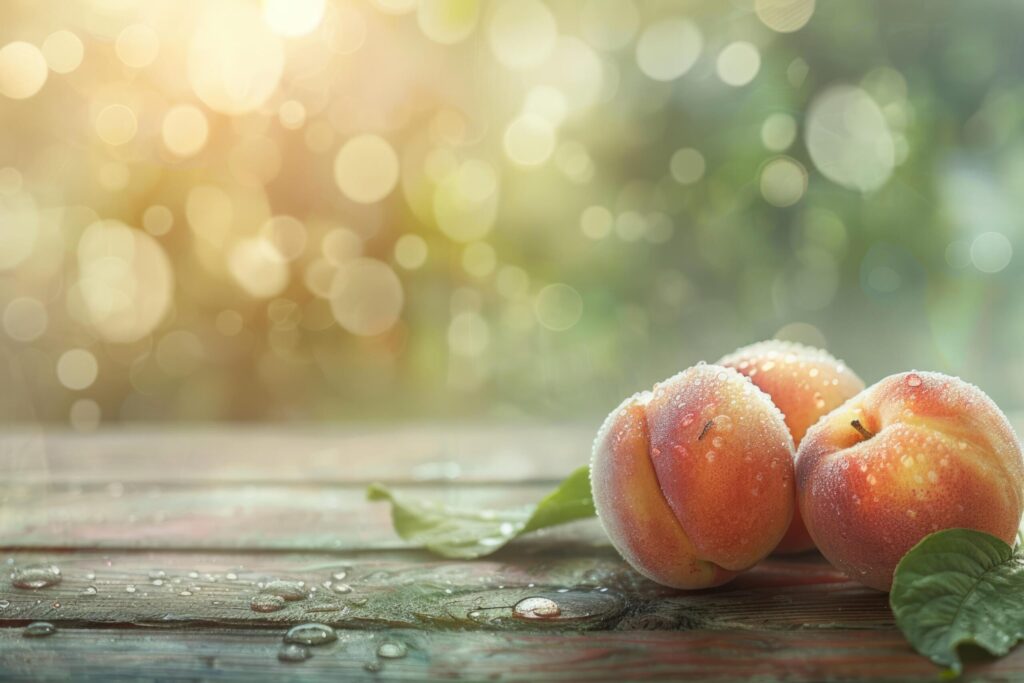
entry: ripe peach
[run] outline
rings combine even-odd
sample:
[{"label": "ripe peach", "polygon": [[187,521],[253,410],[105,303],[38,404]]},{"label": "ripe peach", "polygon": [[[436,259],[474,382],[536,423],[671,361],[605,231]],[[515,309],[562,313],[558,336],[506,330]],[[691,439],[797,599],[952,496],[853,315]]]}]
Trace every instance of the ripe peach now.
[{"label": "ripe peach", "polygon": [[[741,348],[718,361],[719,365],[733,368],[746,376],[768,395],[784,415],[786,423],[797,447],[808,429],[822,417],[865,388],[862,380],[826,351],[801,344],[776,340],[769,340]],[[778,554],[799,553],[814,548],[814,544],[797,510],[789,528],[774,552]]]},{"label": "ripe peach", "polygon": [[637,571],[664,585],[692,589],[723,584],[767,555],[783,536],[793,514],[793,443],[782,416],[769,397],[735,370],[701,363],[623,402],[606,420],[595,439],[590,478],[597,512],[614,546]]},{"label": "ripe peach", "polygon": [[988,532],[1012,544],[1021,520],[1024,467],[1020,443],[1002,412],[981,390],[956,378],[937,373],[916,371],[889,376],[836,409],[808,431],[798,451],[796,466],[798,504],[810,534],[825,557],[852,578],[876,589],[889,590],[895,566],[904,554],[925,536],[937,530],[958,527]]}]

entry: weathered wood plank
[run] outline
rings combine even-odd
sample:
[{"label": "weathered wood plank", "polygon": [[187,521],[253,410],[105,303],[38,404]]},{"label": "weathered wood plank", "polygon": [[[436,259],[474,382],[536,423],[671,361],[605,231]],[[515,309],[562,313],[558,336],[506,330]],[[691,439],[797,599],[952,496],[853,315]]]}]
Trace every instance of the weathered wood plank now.
[{"label": "weathered wood plank", "polygon": [[[0,484],[0,547],[121,548],[156,549],[223,548],[289,550],[306,549],[383,549],[408,547],[393,531],[387,504],[366,502],[364,486],[315,483],[209,483],[147,484],[114,482],[110,484],[62,484],[14,483]],[[475,508],[516,506],[536,502],[553,488],[554,482],[499,485],[471,484],[421,484],[415,494],[448,504]],[[584,525],[586,537],[603,544],[604,536],[596,525]]]},{"label": "weathered wood plank", "polygon": [[433,481],[446,480],[511,482],[543,479],[556,480],[588,461],[593,435],[598,425],[442,425],[432,424],[369,427],[275,427],[239,425],[178,429],[163,427],[120,427],[83,435],[61,429],[4,429],[0,434],[0,476],[4,481],[101,483],[248,482],[304,482]]},{"label": "weathered wood plank", "polygon": [[[586,630],[626,629],[787,630],[892,628],[892,618],[884,595],[849,582],[819,558],[770,559],[728,586],[709,591],[685,592],[660,587],[633,572],[613,551],[562,542],[550,545],[537,540],[478,561],[444,561],[419,552],[307,553],[122,552],[12,553],[7,560],[12,568],[38,563],[57,563],[64,577],[58,585],[34,590],[13,587],[6,575],[0,583],[0,622],[43,620],[74,623],[251,625],[256,627],[314,619],[345,628],[413,627],[426,629],[509,630],[563,629]],[[265,613],[251,610],[251,602],[267,580],[303,581],[307,598],[289,602],[279,611]],[[559,604],[562,614],[549,620],[524,620],[514,615],[513,606],[526,597],[545,597]],[[341,580],[332,576],[340,570],[347,573]],[[334,583],[348,586],[337,593]]]},{"label": "weathered wood plank", "polygon": [[[716,681],[756,680],[763,683],[817,681],[936,681],[940,670],[912,652],[898,633],[833,631],[751,633],[744,631],[697,632],[501,633],[464,633],[411,631],[341,632],[338,642],[312,649],[312,659],[295,664],[280,663],[275,656],[285,629],[246,630],[114,629],[63,627],[56,635],[40,639],[23,638],[18,628],[0,629],[0,667],[6,680],[189,680],[258,681],[294,677],[309,681],[366,680],[575,681],[687,680]],[[969,664],[963,681],[1014,682],[1024,676],[1024,651],[1018,650],[998,661],[984,660]],[[408,648],[405,658],[382,660],[375,653],[383,642],[400,642]]]}]

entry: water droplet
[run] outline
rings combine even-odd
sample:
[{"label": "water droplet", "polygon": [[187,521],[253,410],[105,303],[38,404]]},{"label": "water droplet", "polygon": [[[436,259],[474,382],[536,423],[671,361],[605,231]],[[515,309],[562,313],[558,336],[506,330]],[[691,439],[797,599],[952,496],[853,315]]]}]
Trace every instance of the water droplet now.
[{"label": "water droplet", "polygon": [[683,416],[681,422],[681,426],[686,427],[690,426],[695,420],[695,415],[692,413],[688,413]]},{"label": "water droplet", "polygon": [[130,584],[126,586],[125,591],[128,593],[135,593],[137,589],[135,585]]},{"label": "water droplet", "polygon": [[867,481],[870,485],[874,485],[878,482],[874,474],[869,474],[867,477]]},{"label": "water droplet", "polygon": [[81,591],[81,595],[86,596],[92,596],[97,595],[98,592],[95,586],[88,586]]},{"label": "water droplet", "polygon": [[237,574],[232,572],[229,572],[225,574],[225,579],[233,581],[238,579],[238,575]]},{"label": "water droplet", "polygon": [[368,672],[374,673],[380,671],[382,667],[379,662],[373,661],[375,662],[369,662],[365,664],[363,668]]},{"label": "water droplet", "polygon": [[307,623],[292,627],[285,635],[284,640],[287,643],[293,643],[311,646],[321,645],[337,640],[337,636],[333,628],[327,625],[319,623]]},{"label": "water droplet", "polygon": [[304,645],[296,643],[285,643],[280,648],[277,656],[280,661],[293,663],[307,660],[310,656],[310,651],[308,647]]},{"label": "water droplet", "polygon": [[389,641],[381,644],[377,650],[377,655],[382,658],[389,659],[397,659],[405,657],[407,653],[407,648],[404,643]]},{"label": "water droplet", "polygon": [[909,509],[906,512],[907,516],[912,519],[916,518],[917,514],[915,510]]},{"label": "water droplet", "polygon": [[261,593],[278,596],[287,601],[303,600],[307,597],[307,593],[305,589],[305,582],[300,581],[273,580],[266,583],[262,586]]},{"label": "water droplet", "polygon": [[514,607],[514,615],[520,618],[531,619],[542,619],[558,617],[561,613],[560,608],[556,602],[547,598],[539,597],[529,597],[518,602]]},{"label": "water droplet", "polygon": [[196,571],[191,571],[187,574],[189,578],[195,579],[199,577],[199,573]]},{"label": "water droplet", "polygon": [[165,583],[163,579],[155,579],[150,583],[155,586],[161,586]]},{"label": "water droplet", "polygon": [[11,578],[13,587],[28,589],[37,589],[56,585],[62,580],[61,571],[56,565],[48,564],[36,564],[16,568],[12,571]]},{"label": "water droplet", "polygon": [[159,579],[166,578],[166,572],[162,570],[155,570],[148,573],[149,578],[154,579]]},{"label": "water droplet", "polygon": [[913,387],[917,387],[922,384],[922,380],[920,376],[914,373],[909,373],[906,377],[905,381],[908,386]]},{"label": "water droplet", "polygon": [[97,577],[96,576],[94,572],[90,572],[85,575],[86,580],[93,580]]},{"label": "water droplet", "polygon": [[34,622],[27,625],[22,632],[23,637],[44,637],[52,635],[58,630],[52,623],[46,622]]},{"label": "water droplet", "polygon": [[763,372],[767,372],[773,369],[776,365],[774,361],[767,361],[761,365],[761,369]]},{"label": "water droplet", "polygon": [[6,608],[10,606],[10,601],[6,600],[0,600],[0,610],[6,609]]},{"label": "water droplet", "polygon": [[253,597],[250,602],[250,607],[253,611],[258,612],[266,613],[279,611],[285,607],[285,600],[279,596],[275,595],[260,594]]},{"label": "water droplet", "polygon": [[826,405],[826,402],[823,396],[819,393],[815,391],[813,398],[816,407],[820,410],[824,409]]},{"label": "water droplet", "polygon": [[811,368],[809,371],[809,377],[813,378],[818,376],[819,372],[818,368]]},{"label": "water droplet", "polygon": [[352,588],[349,584],[343,583],[335,583],[331,586],[331,590],[335,593],[340,594],[347,594],[352,592]]},{"label": "water droplet", "polygon": [[729,432],[733,429],[732,419],[727,415],[720,415],[714,418],[714,428],[720,432]]},{"label": "water droplet", "polygon": [[192,591],[188,590],[181,590],[178,595],[180,596],[187,597],[193,595]]},{"label": "water droplet", "polygon": [[332,579],[337,580],[335,581],[340,581],[344,580],[347,576],[348,572],[345,570],[340,570],[332,573]]},{"label": "water droplet", "polygon": [[706,454],[706,458],[708,462],[713,462],[715,459],[716,455],[715,451],[708,451]]},{"label": "water droplet", "polygon": [[715,436],[712,440],[712,445],[716,448],[721,448],[724,444],[724,440],[720,437]]},{"label": "water droplet", "polygon": [[934,483],[938,481],[938,476],[937,474],[934,470],[930,470],[927,474],[928,480],[933,483]]}]

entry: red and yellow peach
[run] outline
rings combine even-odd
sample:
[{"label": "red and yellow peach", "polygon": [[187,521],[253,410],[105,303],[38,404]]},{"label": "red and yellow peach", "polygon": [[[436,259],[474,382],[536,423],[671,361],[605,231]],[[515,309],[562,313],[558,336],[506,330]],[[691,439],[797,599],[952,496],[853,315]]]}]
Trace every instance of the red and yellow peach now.
[{"label": "red and yellow peach", "polygon": [[1024,469],[1020,443],[1002,412],[980,389],[951,376],[918,371],[889,376],[851,399],[808,430],[799,448],[796,464],[798,506],[810,535],[825,557],[855,580],[881,590],[889,590],[896,564],[915,544],[934,531],[960,527],[986,532],[1013,544],[1022,516]]},{"label": "red and yellow peach", "polygon": [[[810,427],[822,417],[864,389],[864,383],[842,363],[824,350],[791,342],[771,340],[741,348],[718,361],[719,365],[733,368],[747,377],[771,398],[784,415],[786,424],[797,447]],[[775,552],[780,554],[804,552],[813,548],[814,544],[798,511]]]},{"label": "red and yellow peach", "polygon": [[780,412],[767,395],[733,369],[701,363],[622,403],[607,419],[595,439],[591,470],[591,480],[596,510],[614,546],[637,571],[664,585],[688,589],[705,588],[724,583],[770,554],[784,535],[793,515],[793,441]]}]

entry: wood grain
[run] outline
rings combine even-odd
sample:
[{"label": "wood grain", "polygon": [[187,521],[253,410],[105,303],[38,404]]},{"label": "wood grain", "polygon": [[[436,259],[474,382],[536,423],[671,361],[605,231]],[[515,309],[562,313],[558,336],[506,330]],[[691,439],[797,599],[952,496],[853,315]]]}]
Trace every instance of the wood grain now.
[{"label": "wood grain", "polygon": [[[661,680],[790,682],[849,681],[921,682],[938,680],[937,669],[920,657],[912,656],[899,633],[831,631],[757,633],[744,631],[505,633],[460,633],[411,630],[341,632],[338,642],[312,649],[312,658],[296,665],[279,662],[275,656],[285,629],[104,629],[67,626],[47,639],[22,639],[19,628],[0,629],[0,664],[5,680],[190,680],[253,681],[295,679],[306,681],[413,680],[516,681],[608,681]],[[999,661],[983,660],[973,663],[962,681],[1011,682],[1024,677],[1024,653],[1017,651]],[[384,641],[405,643],[409,653],[402,659],[380,661],[375,652]],[[367,671],[366,665],[381,667],[377,672]]]}]

